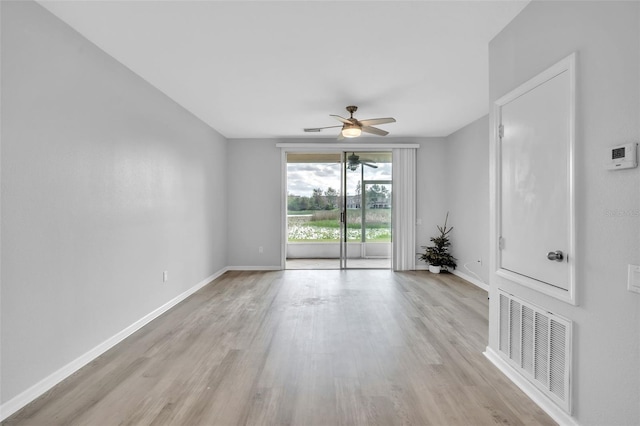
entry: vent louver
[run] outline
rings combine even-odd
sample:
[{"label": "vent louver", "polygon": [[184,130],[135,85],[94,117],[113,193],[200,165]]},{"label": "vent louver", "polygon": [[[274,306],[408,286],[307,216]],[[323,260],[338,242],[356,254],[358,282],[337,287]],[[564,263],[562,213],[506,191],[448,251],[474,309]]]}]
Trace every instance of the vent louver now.
[{"label": "vent louver", "polygon": [[558,405],[570,414],[570,387],[571,321],[558,316],[527,302],[521,300],[499,289],[499,301],[500,305],[499,314],[499,347],[500,355],[522,375],[526,378]]}]

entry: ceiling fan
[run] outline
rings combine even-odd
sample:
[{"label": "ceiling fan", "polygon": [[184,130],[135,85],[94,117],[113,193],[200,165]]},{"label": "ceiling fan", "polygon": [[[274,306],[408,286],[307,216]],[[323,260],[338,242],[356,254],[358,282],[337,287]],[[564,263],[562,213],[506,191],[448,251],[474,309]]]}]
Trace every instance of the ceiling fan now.
[{"label": "ceiling fan", "polygon": [[324,129],[342,127],[342,129],[338,137],[339,140],[346,138],[352,138],[360,136],[362,132],[369,133],[381,136],[385,136],[390,132],[371,126],[382,124],[395,122],[396,120],[390,117],[382,118],[359,120],[353,117],[353,113],[357,111],[358,107],[356,106],[347,106],[346,109],[350,114],[350,118],[344,118],[337,115],[329,115],[343,123],[342,125],[312,128],[305,128],[304,132],[319,132]]},{"label": "ceiling fan", "polygon": [[354,171],[357,169],[359,164],[361,164],[374,168],[378,168],[378,166],[374,164],[371,164],[370,160],[360,160],[360,157],[353,152],[352,153],[352,154],[347,157],[347,168],[352,171]]}]

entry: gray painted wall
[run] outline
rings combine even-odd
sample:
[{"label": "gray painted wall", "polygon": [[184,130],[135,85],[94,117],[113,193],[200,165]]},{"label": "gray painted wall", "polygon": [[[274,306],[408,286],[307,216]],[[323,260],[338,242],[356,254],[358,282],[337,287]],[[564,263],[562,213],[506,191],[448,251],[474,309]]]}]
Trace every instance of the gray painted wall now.
[{"label": "gray painted wall", "polygon": [[[229,232],[228,255],[228,265],[234,268],[267,269],[281,267],[281,243],[283,239],[282,220],[283,209],[282,202],[282,188],[281,153],[274,140],[248,139],[249,140],[233,139],[228,144],[228,220],[227,224]],[[263,247],[263,253],[259,253],[258,247]]]},{"label": "gray painted wall", "polygon": [[[226,145],[224,138],[33,2],[2,2],[2,88],[1,230],[2,234],[1,275],[1,402],[9,400],[227,265],[226,251]],[[163,270],[169,271],[169,282],[161,283]]]},{"label": "gray painted wall", "polygon": [[[640,168],[611,172],[603,168],[607,147],[640,140],[640,2],[531,2],[490,44],[490,98],[492,102],[573,52],[577,51],[577,134],[575,151],[576,189],[577,251],[575,255],[578,306],[574,307],[528,289],[502,282],[506,290],[574,321],[574,381],[573,385],[574,417],[583,425],[623,425],[640,424],[640,294],[627,292],[627,265],[640,263]],[[490,346],[497,351],[498,341],[496,320],[497,298],[491,297]],[[492,291],[498,287],[497,277],[492,277]]]},{"label": "gray painted wall", "polygon": [[[416,253],[424,253],[422,246],[431,245],[430,238],[438,233],[437,226],[443,224],[446,214],[449,209],[447,195],[448,176],[447,169],[449,165],[446,160],[446,138],[424,138],[416,141],[421,145],[416,154],[417,167],[416,180],[417,193],[416,208]],[[415,268],[426,268],[428,264],[418,259]]]},{"label": "gray painted wall", "polygon": [[455,228],[451,233],[452,253],[457,259],[457,270],[488,285],[489,281],[489,116],[484,116],[447,137],[445,157],[447,162],[446,177],[447,205],[449,209],[449,224]]},{"label": "gray painted wall", "polygon": [[[229,226],[228,260],[230,267],[255,269],[280,267],[283,236],[281,215],[285,212],[282,197],[284,191],[283,184],[281,149],[276,147],[277,142],[298,143],[335,143],[335,139],[319,139],[315,138],[302,140],[234,139],[229,142],[228,149],[228,187],[229,201],[228,208]],[[446,169],[450,165],[442,161],[446,151],[446,138],[408,138],[394,139],[390,137],[383,139],[360,139],[361,144],[387,143],[391,142],[420,144],[416,157],[417,165],[417,211],[416,218],[421,220],[422,224],[416,227],[416,253],[421,252],[420,246],[429,244],[429,237],[437,232],[436,225],[442,222],[448,209]],[[259,246],[263,246],[263,254],[258,253]],[[251,171],[247,173],[239,173],[240,170]]]}]

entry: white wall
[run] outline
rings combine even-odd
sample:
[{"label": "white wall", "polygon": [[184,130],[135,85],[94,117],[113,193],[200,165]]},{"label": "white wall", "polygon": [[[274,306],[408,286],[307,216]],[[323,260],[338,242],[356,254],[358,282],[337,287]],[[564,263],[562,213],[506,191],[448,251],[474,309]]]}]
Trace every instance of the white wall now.
[{"label": "white wall", "polygon": [[[229,141],[228,149],[229,233],[228,261],[231,268],[267,269],[280,267],[283,236],[282,223],[283,206],[282,201],[282,163],[281,150],[275,146],[277,142],[300,143],[336,143],[335,139],[308,138],[299,140],[247,139],[234,139]],[[359,144],[378,144],[391,142],[420,144],[417,154],[417,217],[423,224],[416,227],[416,253],[421,252],[421,245],[429,244],[429,237],[437,232],[436,225],[443,221],[447,211],[446,172],[448,164],[444,162],[446,138],[404,138],[396,139],[388,138],[359,138]],[[263,254],[258,253],[259,246],[263,246]]]},{"label": "white wall", "polygon": [[450,135],[446,139],[446,149],[443,161],[447,163],[446,176],[447,205],[450,211],[448,224],[455,228],[451,233],[452,253],[457,259],[457,270],[465,275],[488,285],[489,279],[489,116],[485,115]]},{"label": "white wall", "polygon": [[[417,194],[416,199],[416,253],[422,253],[426,250],[421,247],[431,245],[430,238],[438,234],[437,225],[442,225],[449,210],[447,191],[448,179],[447,169],[450,165],[446,160],[446,138],[423,138],[413,141],[421,146],[416,153],[417,170],[416,177]],[[416,268],[426,268],[427,264],[418,259],[416,263]]]},{"label": "white wall", "polygon": [[[627,291],[627,264],[640,264],[640,168],[611,172],[603,168],[606,149],[620,143],[637,142],[640,138],[640,2],[598,2],[532,2],[490,43],[490,98],[492,102],[573,52],[577,51],[577,133],[575,153],[576,172],[577,248],[575,255],[578,306],[574,307],[533,291],[492,278],[492,292],[500,285],[522,298],[574,320],[573,410],[575,419],[582,425],[640,425],[640,295]],[[497,351],[498,343],[496,316],[498,298],[491,297],[490,347]]]},{"label": "white wall", "polygon": [[[2,2],[2,88],[1,231],[2,235],[1,274],[1,399],[4,403],[226,266],[226,140],[217,133],[33,2]],[[169,270],[169,282],[162,284],[163,270]]]},{"label": "white wall", "polygon": [[[232,139],[228,145],[228,203],[227,207],[229,236],[228,253],[228,265],[233,268],[243,269],[267,269],[280,268],[282,263],[281,256],[283,234],[282,225],[282,184],[281,151],[276,146],[277,140],[261,139]],[[258,247],[263,247],[263,252],[259,253]]]}]

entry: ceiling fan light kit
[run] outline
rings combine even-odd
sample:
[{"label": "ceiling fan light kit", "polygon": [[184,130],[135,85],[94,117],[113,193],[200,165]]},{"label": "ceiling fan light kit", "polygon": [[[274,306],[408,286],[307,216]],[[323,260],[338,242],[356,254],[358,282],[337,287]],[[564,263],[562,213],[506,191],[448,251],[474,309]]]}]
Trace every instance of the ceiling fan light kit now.
[{"label": "ceiling fan light kit", "polygon": [[361,128],[360,128],[355,125],[349,125],[345,124],[341,132],[343,137],[348,138],[353,138],[358,137],[360,136],[362,132]]},{"label": "ceiling fan light kit", "polygon": [[342,126],[332,126],[313,128],[305,128],[304,132],[319,132],[324,129],[339,127],[343,127],[337,139],[360,137],[359,136],[364,132],[381,136],[386,136],[389,132],[372,126],[374,125],[392,123],[396,121],[393,117],[359,120],[353,117],[353,113],[357,111],[358,107],[356,106],[347,106],[346,109],[350,114],[350,118],[347,119],[337,115],[330,115],[342,123]]}]

